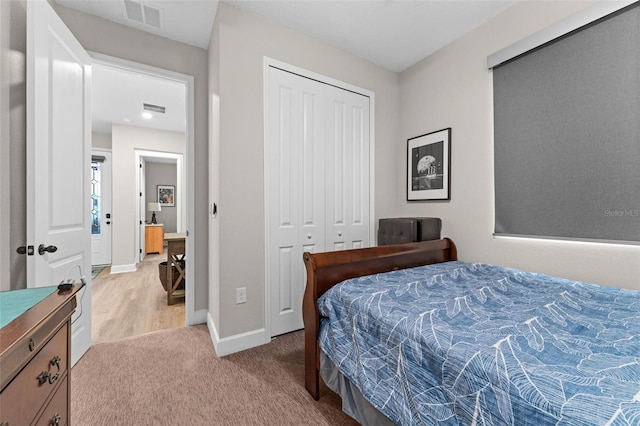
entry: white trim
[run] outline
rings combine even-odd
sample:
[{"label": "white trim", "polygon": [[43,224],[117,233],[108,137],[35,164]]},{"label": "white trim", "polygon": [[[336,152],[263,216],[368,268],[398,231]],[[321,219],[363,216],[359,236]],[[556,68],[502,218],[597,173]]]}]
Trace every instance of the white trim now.
[{"label": "white trim", "polygon": [[195,311],[193,318],[192,317],[193,321],[191,324],[187,324],[187,325],[206,324],[207,322],[208,310],[206,309],[203,309]]},{"label": "white trim", "polygon": [[632,4],[639,0],[602,0],[585,9],[554,24],[488,56],[487,59],[487,67],[490,69],[566,34],[580,28]]},{"label": "white trim", "polygon": [[[175,198],[178,200],[184,200],[183,195],[184,181],[183,177],[184,163],[184,155],[180,153],[144,150],[140,149],[134,149],[135,157],[135,165],[139,164],[142,158],[148,159],[151,158],[159,158],[176,160],[176,172],[177,176],[175,192]],[[179,203],[180,205],[176,212],[177,230],[178,233],[185,232],[183,226],[183,217],[184,203]],[[139,179],[138,178],[136,194],[141,191]],[[135,223],[139,223],[140,218],[139,211]],[[136,239],[137,244],[136,253],[139,253],[139,244]]]},{"label": "white trim", "polygon": [[560,237],[541,236],[531,235],[509,234],[505,234],[493,233],[492,235],[494,239],[517,240],[528,240],[526,241],[537,240],[547,242],[555,242],[585,244],[609,246],[614,245],[618,246],[622,245],[635,246],[640,246],[640,242],[636,241],[614,240],[599,240],[582,238]]},{"label": "white trim", "polygon": [[223,338],[220,338],[210,313],[207,313],[207,325],[214,347],[217,356],[220,357],[255,347],[269,342],[272,339],[265,337],[267,334],[265,329],[259,329]]},{"label": "white trim", "polygon": [[370,139],[369,155],[370,159],[370,192],[369,196],[370,202],[369,211],[370,225],[369,236],[370,246],[376,245],[375,230],[375,108],[375,92],[310,71],[269,57],[263,56],[263,118],[264,140],[263,144],[264,196],[264,227],[265,231],[264,252],[265,260],[264,293],[264,322],[265,326],[264,343],[270,342],[271,338],[270,310],[271,290],[269,279],[270,275],[268,258],[270,237],[269,233],[270,213],[268,195],[270,191],[269,181],[268,146],[268,121],[269,89],[268,68],[272,67],[327,84],[368,97],[370,105],[369,118],[370,131],[369,135]]},{"label": "white trim", "polygon": [[[88,51],[93,63],[98,63],[106,66],[115,67],[155,77],[183,83],[186,89],[186,109],[187,119],[185,135],[186,143],[186,228],[187,235],[195,235],[194,229],[195,221],[195,140],[194,77],[189,75],[127,60],[94,52]],[[196,324],[195,319],[195,280],[189,278],[185,285],[185,313],[186,325]],[[195,271],[194,259],[195,247],[194,238],[186,238],[186,268],[190,271]]]},{"label": "white trim", "polygon": [[110,269],[110,273],[113,274],[132,272],[135,272],[137,269],[135,262],[134,264],[112,265]]}]

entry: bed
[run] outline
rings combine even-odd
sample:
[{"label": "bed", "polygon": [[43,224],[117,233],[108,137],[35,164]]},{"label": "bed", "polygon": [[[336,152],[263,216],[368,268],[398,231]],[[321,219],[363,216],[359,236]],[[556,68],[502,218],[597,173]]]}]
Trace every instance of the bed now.
[{"label": "bed", "polygon": [[329,387],[351,405],[345,410],[362,423],[429,424],[640,425],[640,292],[603,287],[490,265],[458,262],[456,245],[449,239],[304,255],[307,272],[307,283],[303,303],[303,316],[305,328],[305,387],[315,399],[319,398],[320,373]]}]

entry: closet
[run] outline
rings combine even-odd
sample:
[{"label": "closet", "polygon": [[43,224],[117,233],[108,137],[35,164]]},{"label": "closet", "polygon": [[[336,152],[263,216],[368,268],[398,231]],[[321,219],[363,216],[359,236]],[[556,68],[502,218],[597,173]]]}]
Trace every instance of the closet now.
[{"label": "closet", "polygon": [[269,293],[269,322],[272,336],[303,328],[301,309],[306,277],[301,253],[365,247],[370,245],[371,231],[371,171],[372,157],[370,127],[370,97],[362,94],[274,67],[269,65],[265,82],[267,89],[265,106],[266,146],[265,150],[266,242],[266,276]]}]

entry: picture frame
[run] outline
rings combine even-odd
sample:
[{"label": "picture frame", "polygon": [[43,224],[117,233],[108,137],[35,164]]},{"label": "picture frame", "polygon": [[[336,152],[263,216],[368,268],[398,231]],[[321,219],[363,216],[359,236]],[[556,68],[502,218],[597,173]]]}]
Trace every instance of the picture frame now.
[{"label": "picture frame", "polygon": [[166,207],[171,207],[175,206],[175,185],[157,185],[157,199],[161,206]]},{"label": "picture frame", "polygon": [[407,201],[435,201],[450,200],[451,152],[451,127],[407,139]]}]

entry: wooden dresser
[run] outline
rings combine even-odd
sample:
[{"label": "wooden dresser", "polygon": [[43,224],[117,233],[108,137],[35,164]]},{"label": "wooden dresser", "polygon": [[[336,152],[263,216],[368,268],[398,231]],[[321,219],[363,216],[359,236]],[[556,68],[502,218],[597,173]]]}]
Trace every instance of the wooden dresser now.
[{"label": "wooden dresser", "polygon": [[145,255],[151,253],[162,253],[163,249],[164,231],[163,224],[145,224]]},{"label": "wooden dresser", "polygon": [[20,306],[22,312],[0,329],[0,426],[35,425],[68,425],[70,410],[70,383],[69,379],[71,334],[71,317],[77,305],[76,298],[78,287],[74,286],[71,290],[59,291],[54,287],[28,289],[5,292],[0,295],[4,308],[2,314],[4,324],[7,316],[16,312],[8,312],[7,306],[13,308]]}]

